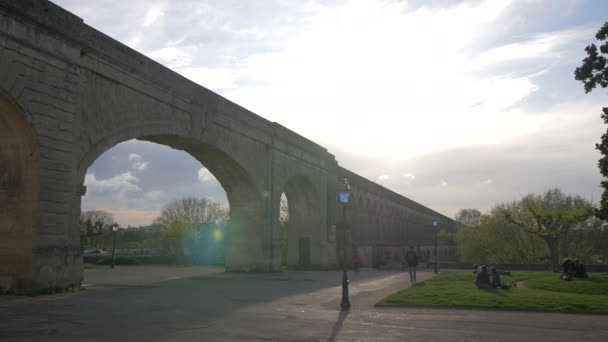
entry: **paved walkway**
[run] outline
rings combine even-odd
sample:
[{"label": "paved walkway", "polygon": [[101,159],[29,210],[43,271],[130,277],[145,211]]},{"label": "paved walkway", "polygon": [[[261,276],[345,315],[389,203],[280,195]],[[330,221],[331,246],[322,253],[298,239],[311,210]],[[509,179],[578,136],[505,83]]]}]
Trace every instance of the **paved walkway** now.
[{"label": "paved walkway", "polygon": [[[387,295],[409,284],[406,273],[366,270],[351,275],[351,311],[339,312],[341,274],[337,272],[288,272],[273,274],[246,274],[224,273],[221,268],[189,267],[122,266],[115,269],[94,269],[85,271],[86,290],[74,293],[36,297],[0,297],[0,340],[13,341],[336,341],[559,341],[608,341],[608,316],[410,308],[376,308],[372,305]],[[419,272],[419,282],[430,276],[429,272]]]}]

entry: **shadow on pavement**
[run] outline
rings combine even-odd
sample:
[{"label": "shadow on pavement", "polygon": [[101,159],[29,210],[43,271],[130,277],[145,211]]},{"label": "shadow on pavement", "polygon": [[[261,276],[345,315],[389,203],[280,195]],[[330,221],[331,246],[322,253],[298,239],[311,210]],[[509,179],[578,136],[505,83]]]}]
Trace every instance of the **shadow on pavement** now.
[{"label": "shadow on pavement", "polygon": [[332,333],[328,340],[328,341],[333,342],[341,331],[343,324],[347,317],[349,313],[349,311],[340,311],[338,317],[338,319],[332,327]]},{"label": "shadow on pavement", "polygon": [[[82,292],[45,297],[26,298],[8,305],[0,304],[0,339],[26,341],[52,340],[63,341],[79,341],[86,340],[99,341],[138,340],[159,341],[169,339],[174,332],[210,325],[232,312],[249,306],[276,300],[283,297],[310,293],[323,289],[340,286],[341,276],[340,271],[290,271],[279,273],[215,273],[160,282],[136,285],[106,285],[101,289],[89,288]],[[391,272],[367,271],[359,273],[351,279],[354,284],[388,276]],[[334,333],[339,332],[346,315],[340,315],[334,327]]]}]

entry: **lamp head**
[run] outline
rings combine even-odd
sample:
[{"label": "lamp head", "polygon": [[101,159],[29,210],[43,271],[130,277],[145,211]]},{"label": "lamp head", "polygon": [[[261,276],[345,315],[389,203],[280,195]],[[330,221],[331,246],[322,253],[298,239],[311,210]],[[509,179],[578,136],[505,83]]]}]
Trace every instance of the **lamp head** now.
[{"label": "lamp head", "polygon": [[339,194],[339,199],[341,204],[345,205],[347,204],[349,200],[350,190],[350,186],[347,179],[345,178],[338,183],[337,189]]}]

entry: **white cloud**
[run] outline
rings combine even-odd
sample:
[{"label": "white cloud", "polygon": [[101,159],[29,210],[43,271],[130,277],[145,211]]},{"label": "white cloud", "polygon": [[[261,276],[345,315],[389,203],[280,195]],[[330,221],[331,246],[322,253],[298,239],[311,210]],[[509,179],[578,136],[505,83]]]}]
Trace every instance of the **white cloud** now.
[{"label": "white cloud", "polygon": [[404,182],[406,185],[410,185],[416,178],[416,176],[412,173],[406,173],[402,174],[402,176],[405,180]]},{"label": "white cloud", "polygon": [[184,68],[178,69],[178,72],[187,78],[205,87],[217,90],[235,88],[238,77],[232,69],[220,67],[221,68],[195,67],[190,67],[188,68]]},{"label": "white cloud", "polygon": [[141,155],[134,153],[130,153],[128,156],[128,160],[131,161],[138,160],[142,158]]},{"label": "white cloud", "polygon": [[140,172],[145,170],[148,164],[148,162],[142,161],[142,156],[139,154],[135,153],[131,153],[128,155],[128,159],[131,163],[131,167],[136,171]]},{"label": "white cloud", "polygon": [[238,36],[242,36],[248,38],[261,39],[268,35],[266,32],[260,28],[256,26],[252,27],[240,28],[236,28],[229,24],[224,24],[220,29],[224,31],[232,33]]},{"label": "white cloud", "polygon": [[493,182],[493,180],[491,179],[487,179],[483,181],[482,184],[487,185],[491,185]]},{"label": "white cloud", "polygon": [[593,36],[594,30],[587,28],[576,28],[559,31],[539,34],[530,39],[501,46],[490,49],[480,54],[473,62],[474,68],[483,68],[497,64],[506,62],[527,60],[534,59],[552,59],[553,63],[555,58],[559,58],[562,52],[561,49],[566,45],[574,41],[583,39],[587,40]]},{"label": "white cloud", "polygon": [[416,178],[414,174],[410,173],[407,173],[403,174],[403,176],[404,178],[412,181]]},{"label": "white cloud", "polygon": [[180,46],[182,47],[174,46],[168,46],[160,49],[154,50],[147,53],[146,54],[149,58],[153,59],[162,64],[168,67],[173,69],[177,69],[181,67],[186,67],[191,65],[194,57],[197,52],[197,48],[194,46]]},{"label": "white cloud", "polygon": [[141,171],[145,170],[148,164],[148,162],[134,162],[133,164],[132,162],[132,167],[137,171],[141,172]]},{"label": "white cloud", "polygon": [[404,3],[369,1],[347,1],[341,6],[315,8],[302,29],[281,47],[268,52],[251,54],[235,66],[232,74],[222,79],[228,98],[325,146],[336,143],[335,127],[345,127],[350,134],[341,136],[339,144],[351,146],[363,158],[381,154],[386,157],[397,155],[415,156],[428,153],[442,148],[475,144],[508,142],[515,137],[541,129],[542,122],[510,108],[540,89],[531,76],[473,73],[468,66],[475,57],[470,55],[475,43],[512,2],[508,1],[484,1],[443,8],[420,7],[409,11]]},{"label": "white cloud", "polygon": [[84,184],[87,188],[90,192],[116,192],[120,194],[141,190],[139,186],[136,183],[140,180],[129,171],[124,173],[123,173],[107,179],[98,179],[94,173],[86,173]]},{"label": "white cloud", "polygon": [[377,177],[378,181],[382,181],[390,179],[390,176],[388,175],[381,175]]},{"label": "white cloud", "polygon": [[152,25],[160,18],[164,16],[164,12],[162,8],[163,7],[154,6],[147,11],[144,18],[143,27],[148,27]]},{"label": "white cloud", "polygon": [[205,168],[203,167],[204,168],[200,168],[198,172],[198,180],[202,183],[204,183],[210,181],[215,180],[215,178],[212,173]]},{"label": "white cloud", "polygon": [[444,180],[442,180],[440,184],[442,187],[447,187],[448,185],[448,183]]}]

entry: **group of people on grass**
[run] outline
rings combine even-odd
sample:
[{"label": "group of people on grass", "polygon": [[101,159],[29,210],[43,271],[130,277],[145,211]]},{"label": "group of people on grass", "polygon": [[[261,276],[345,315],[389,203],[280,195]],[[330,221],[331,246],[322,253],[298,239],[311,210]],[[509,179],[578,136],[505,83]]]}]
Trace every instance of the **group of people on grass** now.
[{"label": "group of people on grass", "polygon": [[516,287],[516,283],[510,284],[504,284],[501,282],[500,273],[496,268],[492,267],[488,268],[488,266],[486,265],[479,266],[474,264],[473,274],[476,274],[474,284],[479,288],[484,288],[489,289],[494,288],[507,289]]},{"label": "group of people on grass", "polygon": [[579,262],[578,259],[565,258],[561,264],[563,271],[560,277],[563,280],[570,280],[575,277],[580,278],[589,278],[585,268],[584,264]]}]

